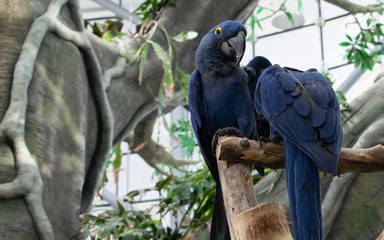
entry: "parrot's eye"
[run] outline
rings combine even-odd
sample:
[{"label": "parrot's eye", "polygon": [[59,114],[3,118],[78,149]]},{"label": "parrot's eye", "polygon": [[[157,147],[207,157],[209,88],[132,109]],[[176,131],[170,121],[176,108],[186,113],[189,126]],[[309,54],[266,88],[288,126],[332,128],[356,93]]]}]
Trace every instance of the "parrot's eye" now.
[{"label": "parrot's eye", "polygon": [[220,34],[221,32],[221,27],[217,27],[214,32],[216,35]]}]

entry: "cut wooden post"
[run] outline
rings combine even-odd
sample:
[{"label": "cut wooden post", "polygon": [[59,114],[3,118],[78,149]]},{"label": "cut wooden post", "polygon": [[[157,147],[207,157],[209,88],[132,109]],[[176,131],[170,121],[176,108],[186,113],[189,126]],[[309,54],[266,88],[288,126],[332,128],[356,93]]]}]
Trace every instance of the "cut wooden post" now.
[{"label": "cut wooden post", "polygon": [[235,217],[232,221],[233,228],[236,236],[238,240],[250,240],[261,239],[272,240],[292,240],[292,237],[289,228],[285,213],[281,203],[277,202],[273,202],[269,203],[264,203],[253,209],[251,209]]},{"label": "cut wooden post", "polygon": [[376,240],[384,240],[384,230],[383,230]]},{"label": "cut wooden post", "polygon": [[226,211],[227,219],[229,225],[231,237],[232,240],[237,239],[234,234],[234,230],[232,225],[231,220],[238,215],[248,210],[257,206],[250,170],[250,165],[242,163],[236,163],[225,161],[218,160],[218,166],[220,178],[224,201]]},{"label": "cut wooden post", "polygon": [[[281,207],[276,207],[276,203],[264,204],[257,207],[256,199],[253,187],[253,183],[250,170],[250,165],[246,163],[239,163],[220,160],[221,146],[221,141],[226,137],[220,137],[216,151],[219,172],[225,207],[232,240],[236,240],[279,239],[293,239],[290,235],[288,226],[284,211]],[[249,146],[248,139],[241,139],[239,143],[243,146]],[[271,232],[269,226],[277,226]],[[250,238],[246,236],[256,236],[256,238]],[[263,228],[268,226],[268,230]]]}]

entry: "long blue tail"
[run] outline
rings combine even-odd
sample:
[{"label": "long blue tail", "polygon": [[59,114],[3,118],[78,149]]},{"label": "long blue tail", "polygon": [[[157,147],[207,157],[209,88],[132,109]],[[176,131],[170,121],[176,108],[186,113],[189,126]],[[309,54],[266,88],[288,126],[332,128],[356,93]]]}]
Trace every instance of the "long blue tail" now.
[{"label": "long blue tail", "polygon": [[323,239],[322,226],[321,201],[320,190],[319,169],[318,165],[290,141],[286,140],[285,143],[285,157],[286,173],[288,193],[290,205],[291,218],[293,226],[294,236],[295,240],[307,240],[312,239],[321,240]]},{"label": "long blue tail", "polygon": [[229,228],[226,215],[222,190],[220,185],[220,181],[217,182],[216,191],[216,195],[214,203],[214,208],[211,229],[210,240],[231,240],[230,235]]}]

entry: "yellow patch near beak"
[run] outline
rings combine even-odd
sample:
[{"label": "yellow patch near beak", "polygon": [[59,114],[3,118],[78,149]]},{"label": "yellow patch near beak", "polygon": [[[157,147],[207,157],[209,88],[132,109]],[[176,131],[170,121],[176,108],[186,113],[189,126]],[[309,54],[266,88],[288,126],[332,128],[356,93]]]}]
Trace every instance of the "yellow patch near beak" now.
[{"label": "yellow patch near beak", "polygon": [[217,47],[217,51],[219,49],[221,44],[223,40],[222,40],[218,43]]}]

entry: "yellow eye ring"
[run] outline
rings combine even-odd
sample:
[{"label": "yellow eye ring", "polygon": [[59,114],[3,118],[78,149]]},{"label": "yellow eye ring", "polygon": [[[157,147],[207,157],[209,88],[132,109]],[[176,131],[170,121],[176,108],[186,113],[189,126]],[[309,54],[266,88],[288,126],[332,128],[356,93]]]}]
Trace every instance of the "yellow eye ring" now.
[{"label": "yellow eye ring", "polygon": [[216,35],[220,34],[221,32],[221,27],[217,27],[214,32]]}]

